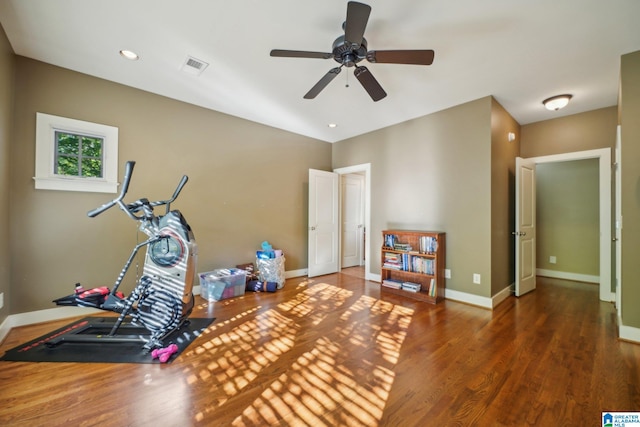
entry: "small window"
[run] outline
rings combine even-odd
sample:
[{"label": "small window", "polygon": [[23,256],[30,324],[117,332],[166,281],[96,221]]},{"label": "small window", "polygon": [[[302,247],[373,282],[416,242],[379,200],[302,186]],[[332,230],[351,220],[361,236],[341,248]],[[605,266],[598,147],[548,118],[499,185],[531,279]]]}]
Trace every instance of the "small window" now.
[{"label": "small window", "polygon": [[103,162],[104,164],[103,152],[104,138],[67,132],[55,131],[55,138],[56,148],[54,165],[55,175],[61,175],[77,177],[84,177],[103,178]]},{"label": "small window", "polygon": [[106,192],[113,193],[117,192],[117,165],[118,129],[110,126],[50,115],[37,112],[36,147],[36,166],[35,189],[99,192]]}]

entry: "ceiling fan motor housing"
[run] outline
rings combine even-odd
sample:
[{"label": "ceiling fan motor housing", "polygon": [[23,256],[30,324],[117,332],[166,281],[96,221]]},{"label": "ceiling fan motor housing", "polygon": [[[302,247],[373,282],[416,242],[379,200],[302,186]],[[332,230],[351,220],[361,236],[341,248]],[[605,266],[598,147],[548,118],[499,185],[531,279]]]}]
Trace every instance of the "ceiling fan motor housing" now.
[{"label": "ceiling fan motor housing", "polygon": [[344,39],[346,38],[342,35],[333,42],[332,52],[334,60],[344,66],[349,67],[355,66],[355,64],[365,59],[367,52],[367,41],[363,38],[360,46]]}]

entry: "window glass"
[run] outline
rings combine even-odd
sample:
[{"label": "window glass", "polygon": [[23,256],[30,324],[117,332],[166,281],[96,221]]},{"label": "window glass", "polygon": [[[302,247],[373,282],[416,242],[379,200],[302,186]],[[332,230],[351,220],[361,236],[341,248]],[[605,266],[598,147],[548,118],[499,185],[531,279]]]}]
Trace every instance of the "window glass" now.
[{"label": "window glass", "polygon": [[103,178],[103,138],[74,134],[63,132],[55,132],[56,146],[56,154],[54,162],[54,169],[56,174],[68,176]]}]

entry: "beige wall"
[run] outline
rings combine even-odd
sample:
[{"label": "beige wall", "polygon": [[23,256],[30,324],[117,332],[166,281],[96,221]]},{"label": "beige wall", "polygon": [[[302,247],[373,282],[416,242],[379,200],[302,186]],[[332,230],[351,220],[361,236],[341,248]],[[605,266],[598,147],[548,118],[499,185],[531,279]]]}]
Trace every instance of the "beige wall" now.
[{"label": "beige wall", "polygon": [[549,120],[528,124],[522,126],[521,157],[526,158],[583,151],[602,148],[615,147],[615,142],[617,115],[617,106],[605,108]]},{"label": "beige wall", "polygon": [[[491,127],[492,97],[486,97],[478,100],[334,144],[333,151],[333,168],[371,163],[371,228],[368,232],[373,273],[380,273],[381,230],[392,228],[445,231],[447,235],[446,267],[452,271],[452,278],[446,282],[447,288],[488,298],[492,293],[491,241],[492,131]],[[482,285],[472,284],[473,273],[481,274]]]},{"label": "beige wall", "polygon": [[622,321],[624,325],[633,327],[640,328],[640,308],[637,303],[640,299],[640,179],[640,114],[640,51],[621,56],[620,117],[622,149],[621,171],[622,175],[621,183],[622,187],[622,216],[623,220],[622,235]]},{"label": "beige wall", "polygon": [[[513,118],[496,100],[492,98],[491,113],[491,272],[491,295],[495,295],[506,287],[515,282],[515,239],[511,233],[515,230],[515,159],[520,153],[520,126]],[[508,135],[511,131],[516,138],[509,142]]]},{"label": "beige wall", "polygon": [[[173,207],[181,210],[193,228],[199,247],[198,272],[254,261],[262,240],[267,240],[285,252],[287,271],[307,268],[307,185],[309,168],[331,170],[331,144],[304,137],[21,57],[16,57],[17,70],[14,87],[17,94],[11,158],[11,228],[12,314],[53,307],[52,299],[68,294],[76,281],[91,286],[111,285],[138,238],[135,223],[115,208],[95,218],[88,218],[85,212],[115,197],[107,194],[35,190],[33,181],[35,113],[41,112],[119,127],[119,164],[131,159],[137,162],[127,201],[142,197],[158,200],[169,198],[183,173],[191,178]],[[135,275],[129,274],[122,289],[126,292],[131,288]]]},{"label": "beige wall", "polygon": [[11,80],[13,76],[14,55],[4,31],[0,25],[0,236],[3,236],[0,240],[0,291],[3,295],[4,305],[0,310],[0,324],[7,317],[10,311],[11,292],[10,281],[11,276],[10,261],[10,241],[7,237],[9,233],[9,200],[10,188],[9,169],[10,143],[12,111],[12,99]]},{"label": "beige wall", "polygon": [[[537,227],[536,267],[540,269],[593,276],[600,276],[599,265],[600,236],[599,229],[599,159],[586,159],[564,162],[545,163],[537,165],[536,171],[537,211],[536,215]],[[556,263],[552,264],[549,260],[550,256],[556,256]]]},{"label": "beige wall", "polygon": [[[14,313],[53,307],[51,300],[69,292],[77,280],[89,285],[111,285],[138,236],[134,223],[115,209],[91,220],[85,212],[107,201],[112,195],[33,190],[35,112],[42,112],[117,126],[120,130],[120,163],[130,159],[138,161],[130,192],[132,197],[166,198],[183,173],[191,177],[176,205],[192,224],[200,247],[198,272],[252,260],[260,241],[268,240],[287,253],[287,270],[306,268],[307,170],[336,168],[365,163],[372,163],[372,209],[370,239],[373,272],[379,272],[380,231],[387,228],[437,229],[447,232],[447,266],[452,272],[447,288],[486,297],[494,295],[513,281],[513,156],[532,157],[614,146],[617,109],[612,107],[520,127],[493,98],[487,97],[437,113],[331,145],[13,55],[5,37],[0,37],[0,163],[0,201],[9,199],[10,212],[0,210],[0,226],[11,231],[0,250],[10,254],[10,263],[0,261],[0,274],[11,279],[0,282],[0,292],[5,292],[5,309],[0,312],[0,322],[9,312]],[[640,110],[640,61],[637,55],[623,57],[620,116],[627,145],[623,193],[633,195],[640,155],[638,121]],[[640,297],[635,258],[640,251],[633,218],[640,215],[638,197],[627,197],[623,207],[634,223],[625,223],[627,260],[622,275],[627,278],[623,303],[625,325],[640,327],[640,316],[631,303]],[[516,132],[516,144],[504,142],[508,131]],[[472,273],[482,274],[482,285],[472,284]],[[124,286],[133,282],[130,274]]]}]

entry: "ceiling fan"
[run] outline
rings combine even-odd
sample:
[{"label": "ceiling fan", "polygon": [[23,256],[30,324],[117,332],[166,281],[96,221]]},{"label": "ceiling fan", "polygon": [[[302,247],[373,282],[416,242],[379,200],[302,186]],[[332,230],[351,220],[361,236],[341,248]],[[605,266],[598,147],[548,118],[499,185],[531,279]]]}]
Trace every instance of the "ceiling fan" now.
[{"label": "ceiling fan", "polygon": [[397,50],[367,51],[367,43],[364,34],[371,10],[369,5],[353,1],[349,1],[347,5],[347,13],[346,20],[343,24],[344,34],[334,40],[331,53],[275,49],[271,51],[270,56],[275,57],[287,57],[328,59],[332,58],[341,65],[333,68],[318,81],[304,97],[306,99],[314,99],[341,71],[342,67],[355,67],[354,75],[374,101],[378,101],[384,98],[387,94],[371,73],[368,68],[357,64],[364,59],[372,63],[386,63],[424,65],[432,65],[434,58],[434,50]]}]

